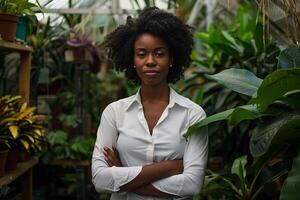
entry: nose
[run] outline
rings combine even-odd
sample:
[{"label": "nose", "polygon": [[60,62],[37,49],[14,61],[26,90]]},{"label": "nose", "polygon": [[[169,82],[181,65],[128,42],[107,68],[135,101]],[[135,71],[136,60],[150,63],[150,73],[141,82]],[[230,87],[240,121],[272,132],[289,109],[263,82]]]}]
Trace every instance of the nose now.
[{"label": "nose", "polygon": [[151,67],[155,66],[156,64],[155,58],[154,57],[152,53],[151,53],[147,56],[146,65],[146,66]]}]

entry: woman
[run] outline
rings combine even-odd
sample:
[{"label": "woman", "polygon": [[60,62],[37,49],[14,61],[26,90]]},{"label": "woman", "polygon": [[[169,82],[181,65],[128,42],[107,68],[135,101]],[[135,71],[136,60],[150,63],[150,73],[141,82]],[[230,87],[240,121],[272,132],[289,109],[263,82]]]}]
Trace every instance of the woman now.
[{"label": "woman", "polygon": [[207,158],[207,149],[208,141],[206,132],[195,134],[188,138],[183,137],[189,127],[205,118],[205,113],[201,107],[188,99],[178,94],[167,83],[175,83],[182,75],[185,68],[189,66],[193,41],[190,28],[174,15],[154,7],[143,10],[135,22],[129,17],[125,25],[120,26],[106,37],[103,46],[108,48],[109,56],[115,64],[116,68],[125,72],[127,78],[140,84],[140,89],[135,95],[112,103],[105,108],[102,115],[92,159],[92,168],[93,182],[97,191],[105,191],[112,192],[111,199],[126,199],[130,200],[139,199],[191,199],[193,194],[199,193],[204,177]]}]

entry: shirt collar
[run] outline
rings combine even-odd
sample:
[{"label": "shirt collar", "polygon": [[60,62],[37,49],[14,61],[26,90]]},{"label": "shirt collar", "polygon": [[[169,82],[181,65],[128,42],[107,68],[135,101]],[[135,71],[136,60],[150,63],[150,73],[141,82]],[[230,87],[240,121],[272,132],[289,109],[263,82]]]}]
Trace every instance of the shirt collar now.
[{"label": "shirt collar", "polygon": [[[169,87],[170,89],[170,94],[168,107],[170,108],[174,106],[176,104],[183,107],[188,108],[188,106],[184,98],[185,98],[178,94],[173,88]],[[136,94],[131,97],[133,98],[130,99],[128,104],[126,108],[126,112],[132,105],[136,104],[142,106],[140,94],[140,88],[139,88]]]}]

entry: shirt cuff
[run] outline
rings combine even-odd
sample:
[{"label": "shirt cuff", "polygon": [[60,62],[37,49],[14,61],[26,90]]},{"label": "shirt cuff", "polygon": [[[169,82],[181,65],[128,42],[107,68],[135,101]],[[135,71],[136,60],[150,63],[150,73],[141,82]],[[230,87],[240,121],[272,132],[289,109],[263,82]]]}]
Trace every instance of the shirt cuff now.
[{"label": "shirt cuff", "polygon": [[163,192],[174,195],[179,196],[180,196],[180,191],[182,190],[183,184],[182,179],[182,175],[176,175],[151,183],[157,189]]},{"label": "shirt cuff", "polygon": [[142,166],[130,167],[118,167],[113,166],[111,169],[112,176],[114,180],[115,184],[114,185],[114,191],[119,191],[121,186],[122,186],[128,183],[134,179],[141,171],[142,170]]}]

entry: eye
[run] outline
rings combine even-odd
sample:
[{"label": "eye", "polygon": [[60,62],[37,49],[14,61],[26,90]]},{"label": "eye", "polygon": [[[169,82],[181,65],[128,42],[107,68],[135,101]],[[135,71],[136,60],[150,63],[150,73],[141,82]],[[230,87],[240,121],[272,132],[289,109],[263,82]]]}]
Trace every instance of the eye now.
[{"label": "eye", "polygon": [[159,51],[155,51],[154,54],[156,57],[164,57],[166,53],[164,51],[158,50]]},{"label": "eye", "polygon": [[140,51],[136,53],[136,56],[140,58],[144,58],[146,55],[147,54],[143,51]]}]

